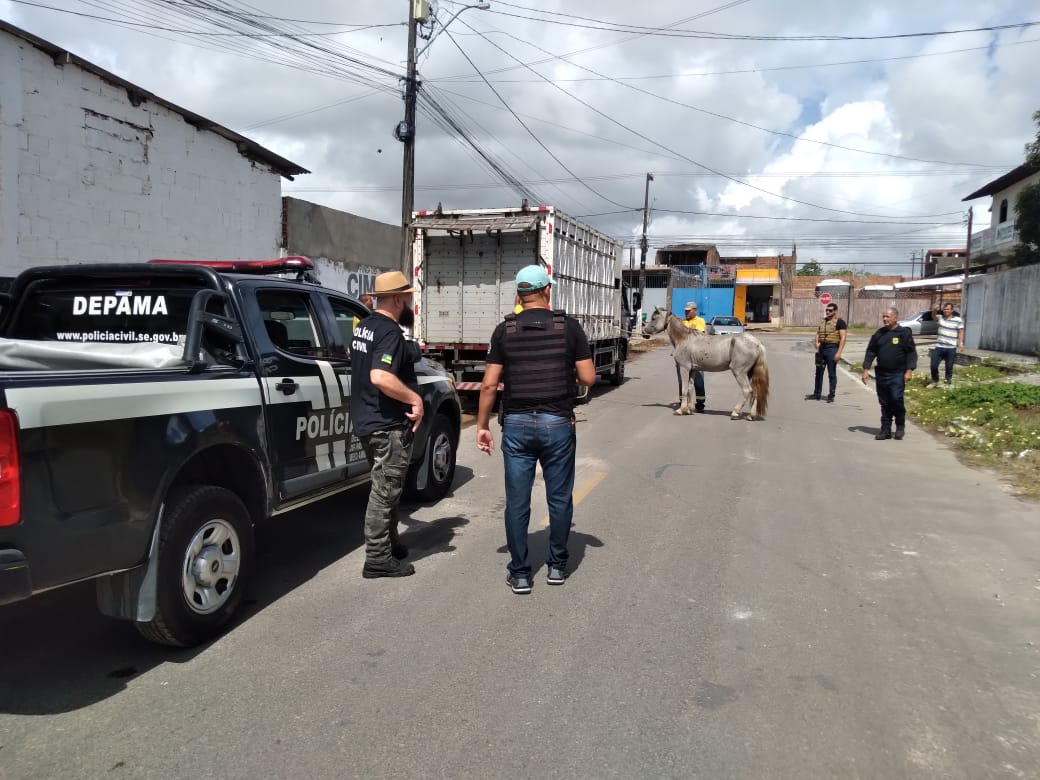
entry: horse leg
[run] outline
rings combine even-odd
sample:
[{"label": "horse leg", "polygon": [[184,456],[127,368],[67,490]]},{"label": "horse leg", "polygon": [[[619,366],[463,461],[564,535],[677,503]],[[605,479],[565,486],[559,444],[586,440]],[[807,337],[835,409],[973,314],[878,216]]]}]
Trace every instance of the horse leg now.
[{"label": "horse leg", "polygon": [[686,415],[690,414],[690,371],[688,367],[679,365],[681,379],[680,402],[680,406],[675,412],[676,415]]},{"label": "horse leg", "polygon": [[742,398],[734,408],[731,413],[731,419],[735,420],[740,418],[744,412],[745,408],[747,409],[747,416],[749,420],[753,418],[751,402],[752,390],[751,382],[743,372],[736,369],[731,370],[741,390]]}]

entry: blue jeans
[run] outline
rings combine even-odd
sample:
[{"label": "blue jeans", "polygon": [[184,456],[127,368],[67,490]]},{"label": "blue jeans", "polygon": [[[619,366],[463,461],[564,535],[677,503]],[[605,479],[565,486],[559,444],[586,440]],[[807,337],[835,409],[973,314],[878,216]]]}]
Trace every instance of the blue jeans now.
[{"label": "blue jeans", "polygon": [[957,352],[956,347],[937,347],[933,348],[930,365],[931,377],[933,382],[939,382],[939,366],[941,362],[945,362],[945,382],[951,382],[953,374],[953,367]]},{"label": "blue jeans", "polygon": [[507,544],[511,558],[508,568],[511,575],[531,576],[531,567],[528,561],[528,533],[532,493],[536,463],[541,463],[550,520],[547,565],[566,568],[568,557],[567,545],[573,517],[573,490],[575,474],[576,434],[574,420],[544,413],[512,413],[504,415],[502,445],[505,481],[505,527]]},{"label": "blue jeans", "polygon": [[905,413],[904,396],[905,380],[903,371],[875,371],[875,382],[876,392],[881,408],[881,431],[890,432],[893,418],[897,428],[903,428],[905,424]]},{"label": "blue jeans", "polygon": [[837,377],[836,366],[836,357],[838,345],[822,344],[819,351],[824,360],[824,365],[818,365],[815,369],[814,389],[813,394],[817,396],[821,396],[823,375],[825,367],[828,374],[829,386],[829,396],[834,397],[836,390]]}]

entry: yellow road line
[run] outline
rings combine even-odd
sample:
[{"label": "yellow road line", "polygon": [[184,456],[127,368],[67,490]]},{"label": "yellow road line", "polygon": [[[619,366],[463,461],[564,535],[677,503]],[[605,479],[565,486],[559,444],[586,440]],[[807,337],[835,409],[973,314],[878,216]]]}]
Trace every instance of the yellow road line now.
[{"label": "yellow road line", "polygon": [[[579,505],[595,488],[606,476],[608,472],[596,472],[576,490],[572,493],[574,506]],[[547,516],[541,521],[541,527],[548,527],[550,522],[549,517]]]}]

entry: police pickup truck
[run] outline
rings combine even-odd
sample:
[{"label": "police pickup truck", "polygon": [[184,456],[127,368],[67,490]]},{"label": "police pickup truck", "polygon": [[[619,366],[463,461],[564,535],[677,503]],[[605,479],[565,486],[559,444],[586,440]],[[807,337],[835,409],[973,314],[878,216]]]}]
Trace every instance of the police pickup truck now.
[{"label": "police pickup truck", "polygon": [[[350,420],[350,339],[357,322],[370,313],[357,300],[311,282],[309,259],[293,257],[267,261],[210,261],[42,267],[18,275],[0,312],[0,605],[85,579],[95,579],[99,608],[105,614],[134,621],[144,637],[166,645],[194,645],[214,636],[237,609],[255,566],[253,524],[367,482],[369,467]],[[461,417],[458,396],[449,375],[417,354],[416,372],[426,413],[415,440],[408,486],[420,499],[433,500],[446,494],[453,480]]]}]

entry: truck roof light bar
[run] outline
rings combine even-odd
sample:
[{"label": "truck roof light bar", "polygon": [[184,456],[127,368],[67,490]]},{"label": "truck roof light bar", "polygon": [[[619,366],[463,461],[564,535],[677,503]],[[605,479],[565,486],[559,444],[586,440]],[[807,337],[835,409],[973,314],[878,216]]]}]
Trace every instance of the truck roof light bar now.
[{"label": "truck roof light bar", "polygon": [[286,256],[288,257],[266,260],[229,260],[195,259],[187,260],[153,259],[149,260],[149,264],[162,264],[173,265],[184,264],[205,266],[221,272],[248,274],[304,273],[314,269],[314,264],[309,258],[301,256]]}]

